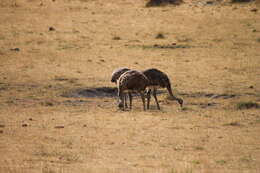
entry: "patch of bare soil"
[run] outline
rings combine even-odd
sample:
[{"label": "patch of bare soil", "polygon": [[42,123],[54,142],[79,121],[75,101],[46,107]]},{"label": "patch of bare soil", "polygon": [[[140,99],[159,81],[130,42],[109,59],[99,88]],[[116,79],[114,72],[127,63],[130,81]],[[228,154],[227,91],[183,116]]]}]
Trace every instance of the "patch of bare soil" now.
[{"label": "patch of bare soil", "polygon": [[82,89],[78,89],[71,91],[65,92],[67,93],[62,94],[63,97],[91,97],[116,97],[117,95],[117,88],[113,87],[97,87],[99,88]]}]

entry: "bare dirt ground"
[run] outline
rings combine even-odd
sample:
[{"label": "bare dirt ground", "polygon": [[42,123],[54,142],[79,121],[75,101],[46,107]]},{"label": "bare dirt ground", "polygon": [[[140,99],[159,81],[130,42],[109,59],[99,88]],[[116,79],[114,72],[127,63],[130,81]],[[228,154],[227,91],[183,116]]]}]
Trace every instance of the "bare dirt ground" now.
[{"label": "bare dirt ground", "polygon": [[[260,108],[238,109],[237,106],[247,102],[260,103],[260,9],[256,2],[232,4],[224,1],[185,1],[183,5],[151,8],[145,8],[145,1],[137,0],[43,0],[0,0],[0,7],[0,173],[68,173],[72,172],[83,173],[117,173],[121,172],[130,173],[260,173]],[[151,110],[143,112],[140,97],[135,97],[133,110],[124,112],[117,109],[115,97],[109,93],[100,97],[86,97],[83,93],[104,91],[104,87],[108,87],[106,91],[113,92],[115,87],[110,81],[110,75],[114,69],[123,66],[140,70],[152,67],[160,69],[168,74],[174,86],[174,93],[185,100],[185,105],[182,110],[176,102],[167,99],[167,93],[163,92],[159,96],[162,111],[157,111],[153,99]],[[159,33],[165,38],[156,38]]]}]

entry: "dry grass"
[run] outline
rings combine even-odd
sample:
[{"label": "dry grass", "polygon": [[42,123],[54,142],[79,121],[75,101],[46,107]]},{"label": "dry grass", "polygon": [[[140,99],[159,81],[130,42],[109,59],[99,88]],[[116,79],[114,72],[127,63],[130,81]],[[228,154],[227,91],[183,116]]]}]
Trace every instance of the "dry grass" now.
[{"label": "dry grass", "polygon": [[244,109],[259,108],[260,107],[258,103],[250,101],[246,102],[241,102],[237,103],[237,106],[236,104],[237,109]]},{"label": "dry grass", "polygon": [[[233,107],[238,104],[247,108],[247,100],[259,104],[260,83],[259,76],[260,63],[259,52],[259,43],[260,17],[254,9],[258,8],[257,3],[234,3],[198,1],[187,1],[179,6],[167,6],[155,8],[145,8],[146,1],[118,0],[105,1],[99,0],[59,0],[51,1],[30,0],[0,1],[0,113],[0,172],[15,173],[28,173],[105,172],[110,173],[119,172],[136,173],[140,172],[185,173],[210,172],[237,173],[243,172],[258,173],[260,169],[259,109],[238,109]],[[134,97],[133,110],[124,112],[117,109],[114,84],[110,82],[111,72],[117,67],[127,67],[140,70],[153,67],[166,72],[171,80],[174,94],[184,99],[184,108],[180,108],[176,101],[168,99],[166,90],[159,92],[158,97],[162,110],[158,112],[153,97],[151,101],[151,110],[143,112],[139,97]],[[163,39],[156,38],[161,32]]]}]

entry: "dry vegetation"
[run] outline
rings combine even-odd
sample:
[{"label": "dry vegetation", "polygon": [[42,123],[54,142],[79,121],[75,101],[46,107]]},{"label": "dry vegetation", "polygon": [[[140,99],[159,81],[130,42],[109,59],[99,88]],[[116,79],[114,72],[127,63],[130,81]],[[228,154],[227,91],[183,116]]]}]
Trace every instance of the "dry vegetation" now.
[{"label": "dry vegetation", "polygon": [[[68,173],[72,172],[109,173],[137,173],[141,172],[160,173],[260,173],[260,111],[259,107],[260,101],[260,19],[258,1],[246,3],[232,3],[225,1],[186,0],[180,5],[146,8],[147,1],[135,0],[14,0],[0,0],[0,173]],[[134,98],[134,106],[132,111],[121,112],[117,109],[114,85],[110,81],[111,72],[116,68],[122,66],[137,69],[154,67],[162,70],[168,74],[174,86],[174,92],[184,99],[185,105],[182,110],[175,101],[169,100],[165,92],[161,92],[159,98],[162,111],[158,111],[152,99],[152,110],[143,112],[140,99]]]}]

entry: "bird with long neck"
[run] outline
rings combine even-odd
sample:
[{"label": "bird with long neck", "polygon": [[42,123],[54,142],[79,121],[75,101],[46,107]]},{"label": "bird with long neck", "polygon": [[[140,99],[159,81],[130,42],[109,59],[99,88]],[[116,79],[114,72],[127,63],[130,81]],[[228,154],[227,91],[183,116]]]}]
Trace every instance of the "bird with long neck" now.
[{"label": "bird with long neck", "polygon": [[[126,67],[120,67],[122,68],[115,69],[112,73],[111,78],[111,82],[117,84],[117,82],[121,75],[127,71],[131,70],[130,69]],[[128,107],[127,102],[127,95],[125,95],[124,100],[125,107]],[[132,97],[130,92],[129,94],[128,92],[128,97],[130,98]]]},{"label": "bird with long neck", "polygon": [[[146,110],[145,101],[145,90],[149,83],[149,81],[145,75],[143,73],[136,70],[129,70],[122,74],[118,80],[118,92],[119,102],[118,106],[124,110],[125,110],[125,95],[131,93],[136,92],[140,94],[143,104],[143,110]],[[129,95],[130,105],[130,110],[132,107],[132,97],[133,96]]]},{"label": "bird with long neck", "polygon": [[158,109],[160,110],[160,108],[157,97],[156,93],[158,88],[165,88],[169,91],[168,92],[172,99],[178,101],[178,102],[182,108],[183,104],[183,100],[182,99],[175,96],[173,94],[171,86],[171,83],[167,75],[163,72],[159,70],[154,68],[150,68],[143,71],[142,71],[144,75],[148,78],[149,82],[147,94],[147,108],[148,110],[150,105],[151,91],[153,95]]}]

